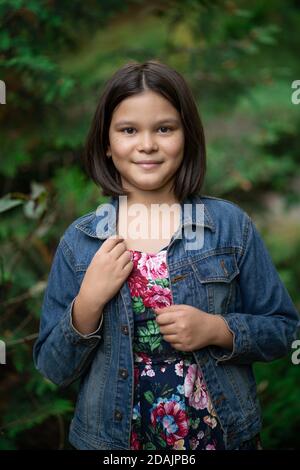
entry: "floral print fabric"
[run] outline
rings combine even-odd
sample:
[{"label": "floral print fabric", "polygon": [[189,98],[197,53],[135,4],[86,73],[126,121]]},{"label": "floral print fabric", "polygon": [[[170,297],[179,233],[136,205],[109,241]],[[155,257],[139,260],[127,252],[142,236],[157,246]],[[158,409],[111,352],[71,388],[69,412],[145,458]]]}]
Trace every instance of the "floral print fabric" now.
[{"label": "floral print fabric", "polygon": [[176,350],[164,339],[160,332],[153,307],[161,307],[172,305],[172,299],[169,283],[166,261],[166,250],[162,250],[156,254],[152,254],[131,250],[134,266],[128,279],[128,283],[131,295],[135,324],[135,332],[133,344],[134,364],[134,398],[131,435],[131,449],[137,450],[142,449],[207,450],[224,449],[221,428],[210,400],[202,374],[195,362],[193,354]]}]

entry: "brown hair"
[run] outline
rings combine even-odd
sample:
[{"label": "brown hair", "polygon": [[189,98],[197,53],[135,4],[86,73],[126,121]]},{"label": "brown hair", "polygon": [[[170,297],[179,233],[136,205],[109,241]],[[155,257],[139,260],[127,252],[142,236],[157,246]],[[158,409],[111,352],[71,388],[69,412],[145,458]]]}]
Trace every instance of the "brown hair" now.
[{"label": "brown hair", "polygon": [[205,138],[202,123],[191,90],[182,76],[178,72],[166,65],[156,60],[151,60],[141,63],[132,60],[116,71],[106,84],[95,112],[84,148],[83,161],[87,172],[94,182],[101,187],[103,196],[116,196],[129,194],[122,187],[120,175],[113,163],[112,158],[107,158],[106,154],[109,143],[109,129],[114,109],[124,99],[149,89],[165,97],[180,114],[183,126],[185,139],[185,148],[182,162],[175,175],[173,189],[176,197],[181,203],[186,197],[199,194],[203,183],[206,170],[206,161]]}]

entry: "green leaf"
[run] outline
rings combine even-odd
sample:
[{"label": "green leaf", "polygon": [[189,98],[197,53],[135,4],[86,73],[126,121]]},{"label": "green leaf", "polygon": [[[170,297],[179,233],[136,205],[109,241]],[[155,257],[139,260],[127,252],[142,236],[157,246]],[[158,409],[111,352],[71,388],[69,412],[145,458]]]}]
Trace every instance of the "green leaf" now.
[{"label": "green leaf", "polygon": [[162,447],[163,448],[167,446],[167,445],[166,441],[159,436],[157,436],[156,439],[159,445],[159,447]]},{"label": "green leaf", "polygon": [[4,197],[0,199],[0,213],[4,212],[11,209],[24,203],[24,200],[18,199],[12,199],[5,197]]},{"label": "green leaf", "polygon": [[155,284],[162,286],[164,288],[168,287],[169,285],[169,280],[166,278],[162,278],[160,279],[155,279]]},{"label": "green leaf", "polygon": [[150,391],[148,391],[144,393],[144,396],[147,401],[151,404],[153,404],[153,403],[155,399],[155,398],[152,392]]},{"label": "green leaf", "polygon": [[150,334],[156,335],[161,333],[160,332],[157,322],[152,320],[148,320],[150,321],[147,321],[147,326]]},{"label": "green leaf", "polygon": [[160,347],[161,343],[161,336],[157,337],[150,336],[149,343],[151,351],[152,352],[156,349]]},{"label": "green leaf", "polygon": [[143,313],[145,311],[145,307],[144,305],[141,297],[134,297],[136,296],[132,297],[132,308],[135,314],[136,313]]},{"label": "green leaf", "polygon": [[154,444],[150,442],[149,442],[145,444],[143,448],[146,450],[155,450],[156,448]]}]

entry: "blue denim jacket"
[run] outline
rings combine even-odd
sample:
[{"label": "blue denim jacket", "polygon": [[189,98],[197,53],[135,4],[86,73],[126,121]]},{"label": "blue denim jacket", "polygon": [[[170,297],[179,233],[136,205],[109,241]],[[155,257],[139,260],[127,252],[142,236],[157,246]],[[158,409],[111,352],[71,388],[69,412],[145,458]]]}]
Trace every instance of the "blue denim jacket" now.
[{"label": "blue denim jacket", "polygon": [[[170,287],[174,303],[190,305],[209,313],[222,315],[233,335],[234,343],[232,352],[213,345],[193,352],[194,357],[203,374],[209,394],[223,430],[226,449],[233,449],[259,432],[261,427],[261,417],[252,365],[256,361],[271,361],[288,354],[292,341],[296,338],[299,316],[284,285],[280,279],[262,239],[250,217],[238,205],[222,199],[197,195],[182,202],[181,225],[171,238],[167,250],[167,259]],[[96,332],[86,335],[80,334],[72,325],[72,306],[86,271],[95,253],[106,239],[116,232],[116,217],[119,199],[112,196],[108,201],[116,211],[107,211],[107,204],[101,205],[97,210],[79,218],[70,225],[61,238],[53,261],[43,302],[39,337],[34,346],[34,361],[38,370],[54,383],[64,387],[80,378],[80,387],[74,415],[70,428],[69,440],[77,449],[129,449],[133,398],[134,373],[132,346],[134,323],[129,287],[125,281],[118,293],[105,306],[101,324]],[[190,250],[186,242],[197,227],[204,232],[203,246]],[[204,217],[198,218],[195,205],[202,205]],[[190,205],[191,211],[185,211],[186,204]],[[104,227],[102,221],[109,221]]]}]

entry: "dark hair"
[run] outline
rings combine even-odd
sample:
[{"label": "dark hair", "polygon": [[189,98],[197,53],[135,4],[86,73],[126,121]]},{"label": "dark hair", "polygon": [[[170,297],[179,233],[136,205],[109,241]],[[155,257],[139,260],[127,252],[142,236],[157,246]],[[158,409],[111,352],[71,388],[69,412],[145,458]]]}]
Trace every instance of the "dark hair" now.
[{"label": "dark hair", "polygon": [[148,89],[158,93],[167,99],[180,114],[184,130],[185,142],[185,147],[183,159],[174,179],[174,184],[172,188],[177,199],[181,202],[187,197],[199,194],[203,183],[206,170],[206,161],[205,138],[202,123],[191,91],[184,79],[179,73],[168,66],[156,60],[150,60],[143,63],[131,61],[116,71],[106,84],[95,112],[85,145],[83,156],[84,165],[88,174],[102,189],[103,196],[110,196],[129,195],[122,187],[120,174],[113,164],[112,158],[107,158],[106,154],[109,143],[109,129],[113,112],[117,105],[126,98],[140,93]]}]

